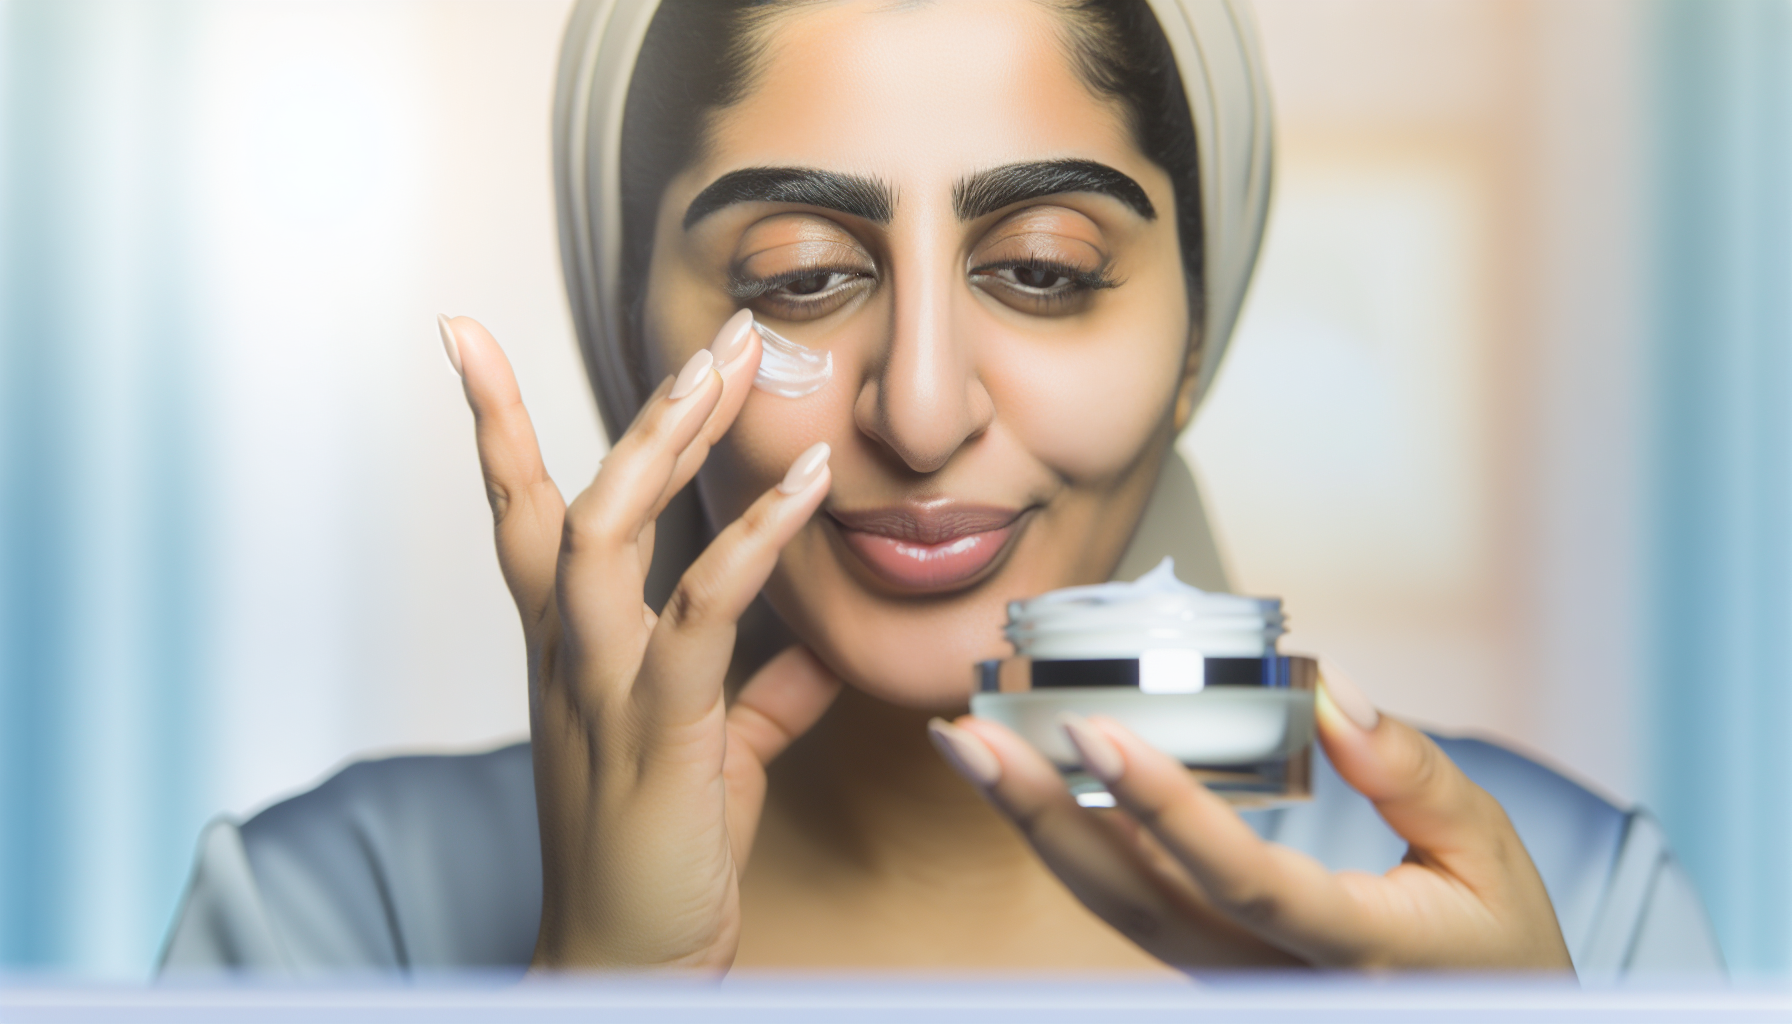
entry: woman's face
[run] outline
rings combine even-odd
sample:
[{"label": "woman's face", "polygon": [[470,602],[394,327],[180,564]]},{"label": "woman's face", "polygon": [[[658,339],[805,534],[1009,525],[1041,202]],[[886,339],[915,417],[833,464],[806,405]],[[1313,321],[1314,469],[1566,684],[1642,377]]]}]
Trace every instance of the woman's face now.
[{"label": "woman's face", "polygon": [[[766,593],[786,623],[848,682],[883,700],[926,709],[963,705],[977,660],[1010,653],[1000,633],[1006,602],[1064,586],[1105,580],[1119,560],[1154,484],[1165,450],[1193,407],[1189,316],[1169,178],[1137,149],[1121,108],[1086,89],[1065,50],[1062,15],[1032,0],[914,5],[850,2],[795,9],[765,27],[766,52],[746,96],[719,115],[700,161],[668,185],[657,223],[644,320],[650,359],[660,374],[683,364],[741,306],[790,339],[832,353],[833,377],[819,391],[796,400],[756,391],[697,479],[711,521],[725,524],[780,478],[796,455],[819,440],[832,444],[833,489],[819,512],[784,552]],[[685,224],[697,197],[710,211]],[[724,176],[771,167],[777,174]]]}]

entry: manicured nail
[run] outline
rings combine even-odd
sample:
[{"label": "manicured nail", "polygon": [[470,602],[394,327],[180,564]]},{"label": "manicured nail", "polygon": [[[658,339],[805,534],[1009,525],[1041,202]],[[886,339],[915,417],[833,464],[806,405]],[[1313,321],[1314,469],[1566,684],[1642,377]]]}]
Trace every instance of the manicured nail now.
[{"label": "manicured nail", "polygon": [[717,366],[726,366],[744,350],[748,334],[754,323],[751,311],[743,308],[730,317],[722,327],[709,349],[713,355]]},{"label": "manicured nail", "polygon": [[1321,661],[1320,674],[1324,686],[1333,704],[1352,722],[1365,731],[1373,731],[1379,723],[1379,714],[1376,708],[1351,679],[1334,664]]},{"label": "manicured nail", "polygon": [[705,379],[715,364],[715,359],[708,349],[700,350],[689,359],[679,373],[667,397],[669,401],[678,401],[693,393]]},{"label": "manicured nail", "polygon": [[1080,756],[1084,769],[1101,781],[1110,784],[1117,781],[1124,772],[1125,764],[1120,752],[1109,739],[1098,731],[1083,717],[1066,712],[1059,715],[1059,723]]},{"label": "manicured nail", "polygon": [[438,314],[438,325],[449,364],[458,376],[464,377],[456,336],[451,326],[449,317],[445,314]]},{"label": "manicured nail", "polygon": [[994,785],[1001,778],[1001,764],[992,751],[979,739],[969,732],[937,717],[928,723],[929,736],[944,758],[967,780],[980,787],[987,788]]},{"label": "manicured nail", "polygon": [[831,453],[831,447],[825,442],[819,442],[805,451],[793,462],[784,478],[776,488],[785,495],[795,495],[807,488],[819,475],[827,463]]}]

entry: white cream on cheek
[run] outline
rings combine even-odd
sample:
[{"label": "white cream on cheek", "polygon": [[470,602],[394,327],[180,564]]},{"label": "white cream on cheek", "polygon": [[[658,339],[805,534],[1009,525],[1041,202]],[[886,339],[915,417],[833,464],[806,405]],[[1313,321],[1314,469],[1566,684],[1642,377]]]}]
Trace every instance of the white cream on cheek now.
[{"label": "white cream on cheek", "polygon": [[755,320],[754,325],[762,340],[762,356],[753,384],[759,390],[785,398],[800,398],[817,392],[831,379],[833,371],[832,353],[808,348],[786,338]]}]

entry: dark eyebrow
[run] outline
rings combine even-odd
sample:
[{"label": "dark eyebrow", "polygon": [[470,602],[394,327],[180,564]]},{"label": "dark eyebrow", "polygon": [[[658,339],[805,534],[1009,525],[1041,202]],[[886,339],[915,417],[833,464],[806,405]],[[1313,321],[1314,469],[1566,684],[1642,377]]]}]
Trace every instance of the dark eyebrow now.
[{"label": "dark eyebrow", "polygon": [[801,204],[829,209],[881,224],[890,223],[894,203],[891,189],[883,181],[817,169],[786,167],[765,167],[738,170],[723,175],[700,192],[688,207],[682,225],[687,230],[708,215],[727,206],[739,203],[756,202]]},{"label": "dark eyebrow", "polygon": [[1107,165],[1088,160],[1067,159],[1052,161],[1013,164],[975,173],[955,184],[953,190],[954,210],[960,220],[973,220],[1018,202],[1057,194],[1081,192],[1106,195],[1119,200],[1148,221],[1156,218],[1155,208],[1141,186],[1131,177]]}]

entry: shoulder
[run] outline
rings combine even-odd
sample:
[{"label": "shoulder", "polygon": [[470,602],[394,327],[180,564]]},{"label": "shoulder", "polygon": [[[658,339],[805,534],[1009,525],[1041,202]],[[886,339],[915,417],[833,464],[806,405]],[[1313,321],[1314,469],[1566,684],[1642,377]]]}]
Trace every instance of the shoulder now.
[{"label": "shoulder", "polygon": [[478,754],[405,756],[355,762],[345,767],[313,789],[268,807],[241,826],[253,860],[256,846],[266,844],[337,844],[354,836],[407,846],[464,830],[469,824],[536,823],[529,744],[521,743]]},{"label": "shoulder", "polygon": [[[310,791],[269,807],[239,827],[243,877],[256,910],[266,921],[287,968],[296,972],[518,966],[528,962],[538,924],[540,893],[539,847],[529,747],[521,744],[477,755],[396,757],[352,764]],[[209,834],[187,903],[169,946],[172,953],[210,862],[226,860],[219,836]]]}]

